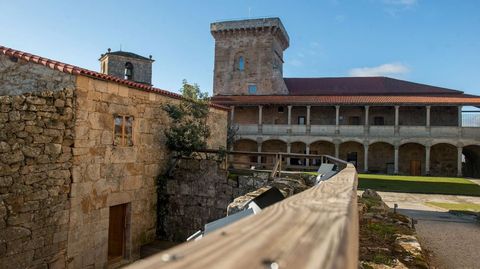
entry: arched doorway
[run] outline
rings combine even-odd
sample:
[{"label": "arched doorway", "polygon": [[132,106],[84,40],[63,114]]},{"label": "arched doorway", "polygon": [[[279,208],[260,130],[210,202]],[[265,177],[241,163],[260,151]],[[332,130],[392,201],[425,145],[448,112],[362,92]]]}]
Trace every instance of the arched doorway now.
[{"label": "arched doorway", "polygon": [[432,146],[430,150],[430,175],[435,176],[444,176],[453,177],[457,175],[457,156],[458,152],[456,147],[450,144],[444,143],[440,143]]},{"label": "arched doorway", "polygon": [[[290,151],[291,153],[300,154],[306,154],[306,144],[302,142],[294,142],[290,144]],[[290,162],[289,165],[304,166],[306,165],[306,160],[305,158],[291,157],[289,158]]]},{"label": "arched doorway", "polygon": [[363,170],[364,164],[364,148],[363,144],[357,142],[351,141],[347,142],[345,142],[341,144],[340,143],[339,154],[340,159],[344,160],[353,164],[354,164],[358,171]]},{"label": "arched doorway", "polygon": [[425,148],[423,145],[416,143],[405,143],[400,146],[399,151],[399,173],[403,175],[419,176],[425,173]]},{"label": "arched doorway", "polygon": [[[234,151],[243,151],[256,152],[258,151],[257,142],[249,139],[240,139],[236,141],[235,142],[233,147]],[[258,161],[257,156],[239,155],[234,155],[234,156],[233,160],[235,164],[235,167],[242,168],[248,168],[255,164]]]},{"label": "arched doorway", "polygon": [[382,174],[394,174],[394,146],[388,143],[384,142],[377,142],[370,145],[369,144],[368,160],[368,164],[369,172],[373,173]]},{"label": "arched doorway", "polygon": [[471,145],[469,146],[463,147],[463,156],[464,156],[462,172],[464,177],[480,178],[480,146],[478,145]]},{"label": "arched doorway", "polygon": [[[332,142],[324,141],[316,141],[310,144],[310,154],[317,155],[324,155],[335,156],[335,146]],[[318,166],[322,163],[320,159],[313,159],[315,160],[311,160],[310,165],[314,166]]]},{"label": "arched doorway", "polygon": [[[270,140],[267,140],[262,143],[262,152],[282,152],[286,153],[287,151],[287,146],[286,142],[280,140],[274,139]],[[275,156],[266,156],[262,157],[262,163],[271,164],[275,163]]]}]

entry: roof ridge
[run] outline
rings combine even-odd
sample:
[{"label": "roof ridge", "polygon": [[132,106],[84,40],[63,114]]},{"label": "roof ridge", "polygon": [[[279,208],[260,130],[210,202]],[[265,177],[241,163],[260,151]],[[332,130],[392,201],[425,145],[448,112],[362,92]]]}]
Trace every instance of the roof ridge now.
[{"label": "roof ridge", "polygon": [[[140,83],[127,80],[116,77],[80,67],[32,54],[23,51],[17,50],[0,45],[0,53],[7,56],[14,57],[30,62],[42,65],[51,69],[65,73],[75,75],[82,75],[102,80],[112,81],[126,86],[151,92],[177,99],[184,99],[182,95],[158,88]],[[226,107],[213,103],[209,106],[225,110],[230,110]]]}]

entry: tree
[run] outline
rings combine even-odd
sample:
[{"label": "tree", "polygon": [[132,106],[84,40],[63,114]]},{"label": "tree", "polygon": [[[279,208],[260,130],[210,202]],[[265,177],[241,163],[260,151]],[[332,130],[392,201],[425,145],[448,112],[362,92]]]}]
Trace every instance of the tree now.
[{"label": "tree", "polygon": [[197,84],[190,84],[185,80],[183,80],[181,92],[183,97],[179,104],[168,104],[163,107],[171,120],[171,124],[170,128],[165,130],[165,134],[167,139],[166,145],[170,150],[175,151],[180,155],[189,157],[194,152],[206,148],[207,143],[206,142],[210,135],[210,131],[207,125],[207,119],[209,112],[209,102],[208,93],[202,92]]}]

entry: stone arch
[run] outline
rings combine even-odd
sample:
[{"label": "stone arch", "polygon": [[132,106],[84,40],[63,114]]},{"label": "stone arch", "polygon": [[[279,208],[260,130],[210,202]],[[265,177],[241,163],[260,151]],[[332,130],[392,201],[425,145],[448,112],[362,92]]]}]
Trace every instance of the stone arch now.
[{"label": "stone arch", "polygon": [[[256,152],[258,151],[257,142],[251,139],[242,138],[235,141],[233,146],[233,150],[236,151],[247,151]],[[233,155],[233,160],[235,164],[236,167],[241,168],[248,168],[252,165],[258,161],[257,156],[239,155]]]},{"label": "stone arch", "polygon": [[480,178],[480,145],[476,145],[472,144],[473,145],[464,146],[462,151],[463,155],[462,171],[462,175],[465,177]]},{"label": "stone arch", "polygon": [[351,142],[358,143],[363,145],[364,141],[363,139],[357,138],[349,138],[341,140],[341,143],[346,143]]},{"label": "stone arch", "polygon": [[[306,143],[299,141],[294,142],[290,143],[290,151],[291,153],[300,154],[306,154]],[[289,157],[290,162],[289,165],[306,165],[306,159],[304,158]]]},{"label": "stone arch", "polygon": [[372,145],[376,143],[383,143],[388,144],[393,146],[396,144],[392,141],[391,141],[384,139],[373,139],[368,141],[369,145]]},{"label": "stone arch", "polygon": [[[265,140],[262,144],[262,152],[282,152],[286,153],[287,151],[287,144],[285,141],[278,139],[268,139],[270,140]],[[274,156],[262,156],[262,163],[272,164],[276,161]],[[284,160],[285,162],[285,157]]]},{"label": "stone arch", "polygon": [[[310,147],[310,154],[317,155],[328,155],[334,157],[335,155],[335,144],[332,142],[324,140],[318,140],[313,142],[309,145]],[[314,159],[311,161],[311,165],[315,166],[316,165],[320,165],[321,161],[319,157],[318,159]]]},{"label": "stone arch", "polygon": [[402,139],[399,144],[401,146],[405,144],[418,144],[425,147],[426,143],[425,141],[421,141],[418,139],[413,138],[411,139]]},{"label": "stone arch", "polygon": [[448,176],[453,177],[457,175],[457,156],[458,152],[456,146],[449,143],[437,143],[430,147],[430,175],[435,176]]},{"label": "stone arch", "polygon": [[425,146],[419,143],[411,142],[406,143],[402,143],[399,148],[399,173],[405,175],[420,175],[425,174]]},{"label": "stone arch", "polygon": [[375,142],[369,145],[368,151],[368,164],[369,172],[373,173],[390,174],[394,174],[394,147],[391,143],[380,142]]},{"label": "stone arch", "polygon": [[356,167],[358,171],[363,170],[364,166],[364,147],[362,143],[354,141],[347,141],[340,144],[339,153],[339,158],[346,161],[353,163]]}]

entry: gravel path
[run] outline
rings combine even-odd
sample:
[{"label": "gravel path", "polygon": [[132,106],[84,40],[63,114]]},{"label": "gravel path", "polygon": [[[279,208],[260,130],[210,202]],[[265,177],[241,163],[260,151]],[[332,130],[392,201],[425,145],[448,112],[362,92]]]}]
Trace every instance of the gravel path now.
[{"label": "gravel path", "polygon": [[447,212],[443,209],[425,205],[424,202],[467,203],[476,203],[480,204],[480,197],[459,196],[445,195],[434,195],[403,193],[379,192],[385,202],[392,208],[396,202],[400,212],[413,218],[419,222],[416,225],[416,230],[422,246],[430,251],[434,255],[431,258],[433,268],[449,269],[464,268],[480,268],[480,225],[472,215],[455,215]]}]

